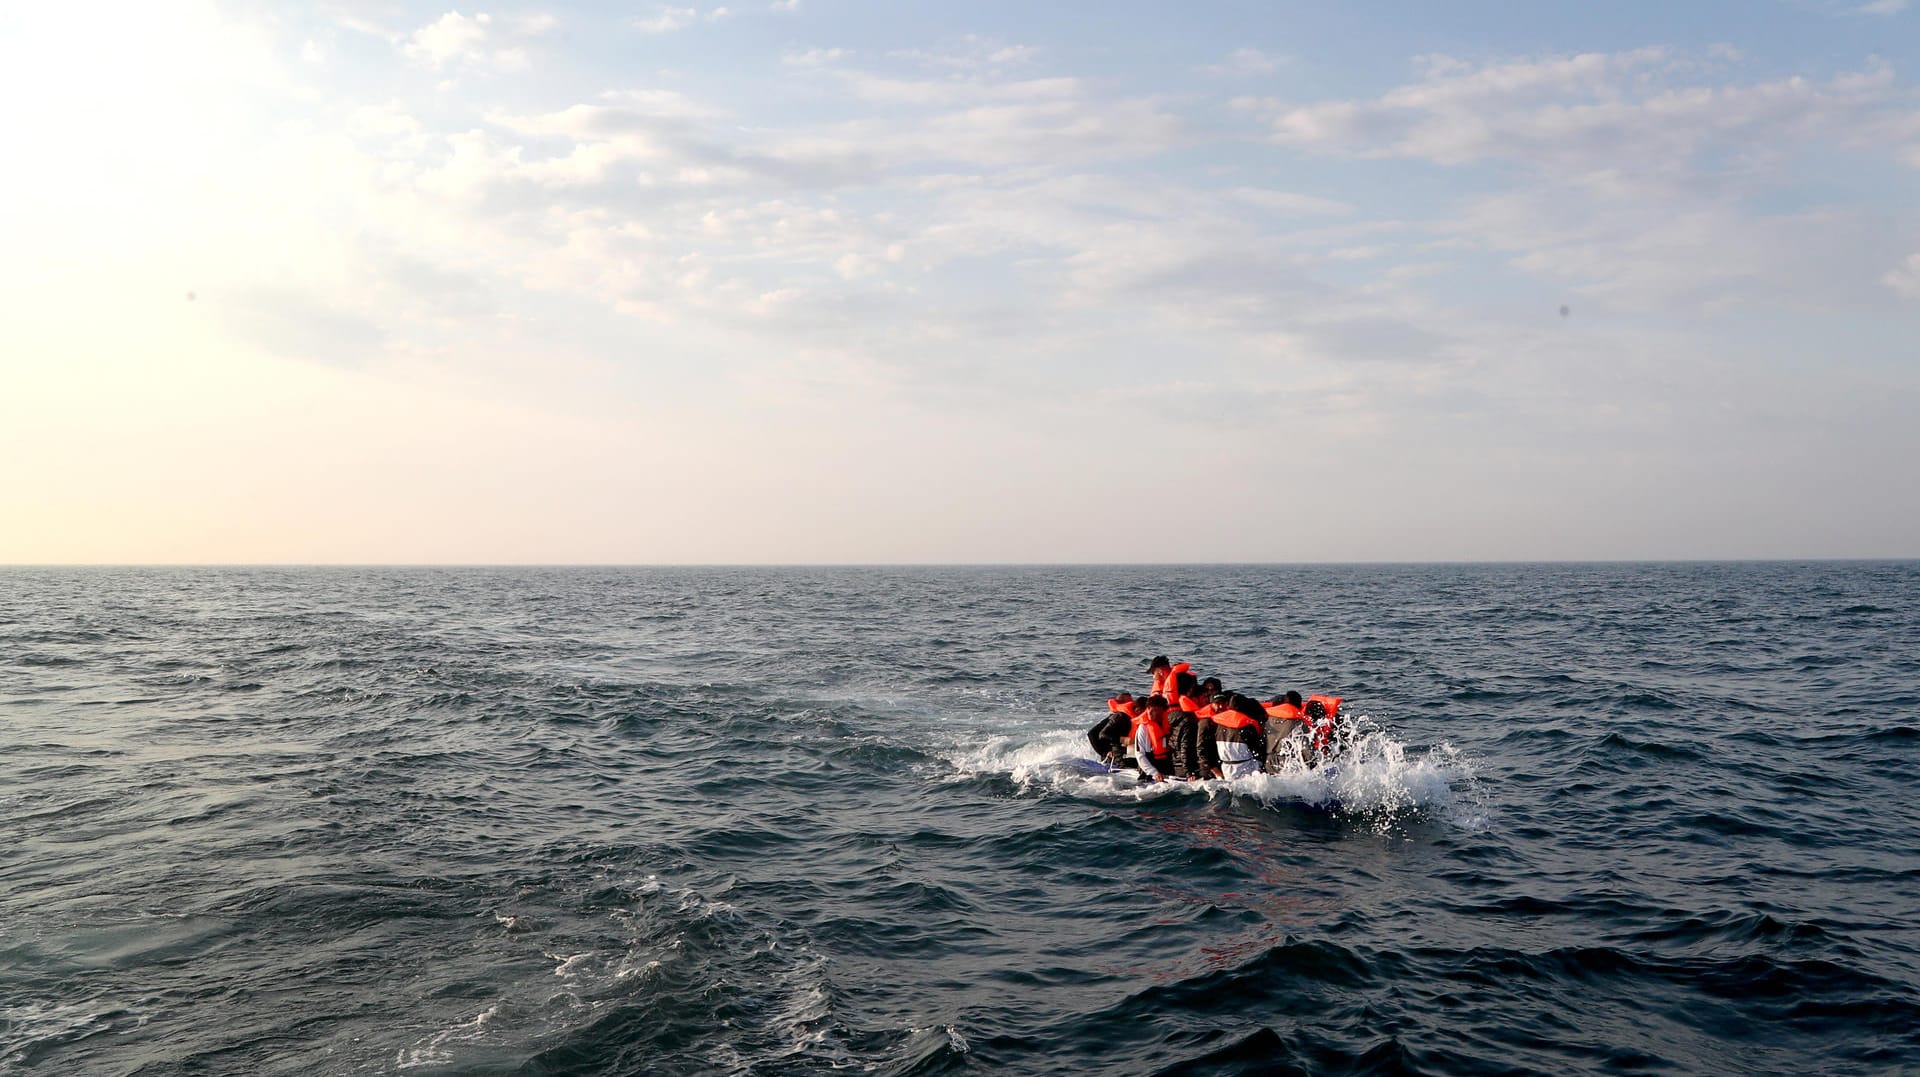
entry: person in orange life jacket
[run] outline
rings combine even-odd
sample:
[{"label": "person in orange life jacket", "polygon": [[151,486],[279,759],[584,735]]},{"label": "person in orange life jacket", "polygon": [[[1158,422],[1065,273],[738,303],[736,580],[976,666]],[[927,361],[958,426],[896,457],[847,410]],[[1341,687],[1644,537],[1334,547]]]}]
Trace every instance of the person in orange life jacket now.
[{"label": "person in orange life jacket", "polygon": [[1190,670],[1190,662],[1172,663],[1166,656],[1162,655],[1149,660],[1148,669],[1151,679],[1150,694],[1161,695],[1167,698],[1170,704],[1174,697],[1174,679],[1177,674]]},{"label": "person in orange life jacket", "polygon": [[1267,715],[1266,734],[1269,747],[1268,760],[1270,771],[1285,755],[1304,760],[1305,739],[1289,740],[1295,732],[1306,728],[1306,719],[1300,694],[1296,691],[1289,691],[1283,695],[1275,695],[1262,706]]},{"label": "person in orange life jacket", "polygon": [[1221,773],[1226,778],[1243,777],[1258,773],[1264,768],[1267,755],[1267,744],[1263,723],[1264,711],[1257,701],[1235,693],[1228,695],[1226,705],[1213,716],[1214,740]]},{"label": "person in orange life jacket", "polygon": [[1132,733],[1133,719],[1145,707],[1124,690],[1108,701],[1109,713],[1088,731],[1088,738],[1096,756],[1115,768],[1126,764],[1127,747]]},{"label": "person in orange life jacket", "polygon": [[1218,743],[1223,733],[1220,724],[1225,713],[1231,709],[1233,700],[1239,698],[1239,694],[1231,691],[1218,691],[1210,695],[1208,705],[1203,712],[1206,716],[1201,720],[1199,732],[1201,740],[1199,746],[1202,764],[1213,778],[1231,777],[1224,768],[1224,763]]},{"label": "person in orange life jacket", "polygon": [[1169,745],[1172,756],[1174,776],[1184,780],[1197,780],[1207,776],[1201,765],[1198,749],[1198,713],[1203,706],[1198,698],[1198,686],[1192,673],[1183,671],[1174,676],[1174,694],[1169,700],[1168,727]]},{"label": "person in orange life jacket", "polygon": [[1134,722],[1133,744],[1136,764],[1145,780],[1152,782],[1169,781],[1172,769],[1172,756],[1167,740],[1167,702],[1164,696],[1154,695],[1147,700],[1147,709]]},{"label": "person in orange life jacket", "polygon": [[1219,709],[1217,693],[1210,693],[1206,686],[1219,683],[1216,678],[1209,678],[1195,687],[1194,694],[1183,698],[1182,705],[1192,713],[1195,719],[1194,740],[1194,767],[1196,779],[1201,780],[1220,777],[1218,757],[1213,742],[1215,736],[1212,719]]},{"label": "person in orange life jacket", "polygon": [[1331,749],[1336,727],[1336,721],[1341,698],[1315,694],[1307,698],[1304,714],[1311,731],[1314,751],[1324,754]]},{"label": "person in orange life jacket", "polygon": [[1297,691],[1289,691],[1283,695],[1275,695],[1263,705],[1269,717],[1296,720],[1301,720],[1304,715],[1302,698]]},{"label": "person in orange life jacket", "polygon": [[1219,760],[1215,747],[1212,720],[1225,703],[1221,681],[1216,677],[1209,677],[1199,683],[1199,699],[1206,701],[1196,712],[1197,721],[1196,744],[1201,769],[1207,777],[1217,778],[1221,776]]}]

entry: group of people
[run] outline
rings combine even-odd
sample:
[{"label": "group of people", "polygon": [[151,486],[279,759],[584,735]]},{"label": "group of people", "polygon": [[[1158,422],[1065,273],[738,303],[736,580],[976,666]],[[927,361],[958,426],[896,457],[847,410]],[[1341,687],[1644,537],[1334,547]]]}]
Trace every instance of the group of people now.
[{"label": "group of people", "polygon": [[1095,754],[1112,767],[1133,769],[1149,782],[1239,778],[1275,768],[1288,757],[1304,761],[1331,751],[1341,698],[1316,694],[1303,698],[1296,690],[1262,701],[1223,688],[1219,678],[1196,679],[1188,662],[1173,663],[1164,655],[1150,659],[1151,690],[1142,698],[1123,691],[1108,701],[1109,714],[1087,732]]}]

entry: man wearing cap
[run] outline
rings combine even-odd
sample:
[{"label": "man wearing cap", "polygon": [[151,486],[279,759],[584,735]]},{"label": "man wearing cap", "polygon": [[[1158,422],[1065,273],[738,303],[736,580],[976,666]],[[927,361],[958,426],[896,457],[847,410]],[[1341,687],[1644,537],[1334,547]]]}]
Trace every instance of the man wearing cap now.
[{"label": "man wearing cap", "polygon": [[1180,673],[1190,670],[1190,662],[1172,663],[1167,656],[1161,655],[1149,659],[1148,670],[1152,680],[1149,695],[1162,695],[1170,701],[1174,698],[1174,679]]}]

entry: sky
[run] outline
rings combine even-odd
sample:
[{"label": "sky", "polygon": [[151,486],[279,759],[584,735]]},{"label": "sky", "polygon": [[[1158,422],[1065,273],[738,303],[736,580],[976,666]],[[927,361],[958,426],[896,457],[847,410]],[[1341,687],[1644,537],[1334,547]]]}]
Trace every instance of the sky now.
[{"label": "sky", "polygon": [[1920,556],[1920,7],[1912,0],[1567,3],[746,0],[725,3],[184,2],[0,4],[0,240],[0,563],[815,563],[1466,561]]}]

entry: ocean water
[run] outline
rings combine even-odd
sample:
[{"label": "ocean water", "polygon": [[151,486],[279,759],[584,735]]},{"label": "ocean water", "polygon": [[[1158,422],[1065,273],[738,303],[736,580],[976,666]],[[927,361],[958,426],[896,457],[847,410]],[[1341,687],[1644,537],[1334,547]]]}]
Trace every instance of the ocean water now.
[{"label": "ocean water", "polygon": [[[1920,1064],[1920,563],[1820,563],[1122,568],[0,569],[0,1072],[66,1074],[577,1074],[1906,1073]],[[1289,688],[1345,695],[1356,751],[1333,770],[1147,788],[1096,767],[1083,737],[1111,691],[1145,687],[1144,658],[1162,652],[1263,695]]]}]

